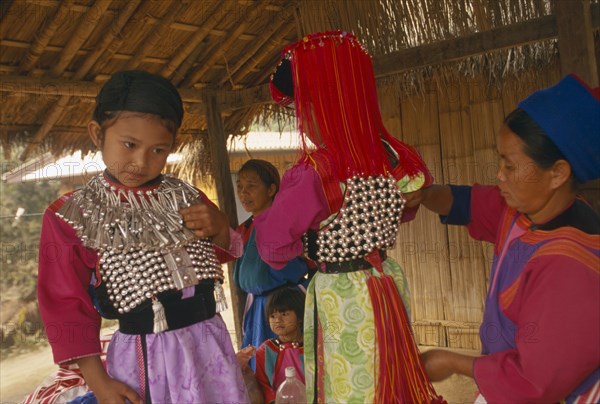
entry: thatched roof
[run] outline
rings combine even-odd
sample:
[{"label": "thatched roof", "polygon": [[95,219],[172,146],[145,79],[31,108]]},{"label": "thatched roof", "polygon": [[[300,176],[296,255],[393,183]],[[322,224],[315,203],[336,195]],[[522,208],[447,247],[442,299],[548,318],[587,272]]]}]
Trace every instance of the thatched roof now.
[{"label": "thatched roof", "polygon": [[[225,134],[243,135],[256,118],[264,114],[269,101],[266,84],[284,45],[297,40],[307,33],[335,29],[354,31],[372,53],[378,78],[394,83],[397,91],[414,91],[428,77],[436,75],[442,85],[449,75],[479,75],[499,83],[506,75],[535,74],[536,70],[556,63],[556,24],[553,1],[547,0],[284,0],[2,0],[0,12],[0,78],[2,98],[0,136],[5,154],[17,143],[28,145],[22,159],[45,150],[60,153],[91,148],[85,129],[93,109],[93,98],[104,81],[115,71],[137,68],[160,74],[170,79],[181,90],[187,111],[182,128],[182,144],[194,152],[196,167],[208,172],[206,106],[211,103],[221,113]],[[592,0],[593,26],[599,28],[598,0]]]}]

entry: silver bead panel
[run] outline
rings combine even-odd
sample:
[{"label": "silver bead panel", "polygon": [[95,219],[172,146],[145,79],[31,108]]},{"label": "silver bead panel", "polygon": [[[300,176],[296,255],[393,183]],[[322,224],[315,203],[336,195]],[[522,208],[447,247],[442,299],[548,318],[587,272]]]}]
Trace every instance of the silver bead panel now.
[{"label": "silver bead panel", "polygon": [[387,249],[394,245],[405,201],[393,177],[354,177],[347,180],[343,204],[335,219],[325,227],[317,231],[316,248],[317,261],[322,262],[342,262],[362,258],[375,249]]},{"label": "silver bead panel", "polygon": [[175,255],[175,261],[178,258],[186,261],[173,267],[171,260],[173,257],[172,250],[162,251],[131,248],[124,250],[108,249],[103,252],[99,262],[101,278],[105,283],[110,301],[120,314],[128,312],[143,302],[164,291],[174,290],[193,285],[208,279],[223,280],[223,272],[211,242],[205,239],[193,241],[181,249],[187,253],[182,255],[181,251]]}]

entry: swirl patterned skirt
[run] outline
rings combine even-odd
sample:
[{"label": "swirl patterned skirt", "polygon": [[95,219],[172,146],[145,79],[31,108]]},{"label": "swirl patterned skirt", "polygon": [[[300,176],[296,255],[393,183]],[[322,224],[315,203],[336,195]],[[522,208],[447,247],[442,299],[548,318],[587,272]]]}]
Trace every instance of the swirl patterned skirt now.
[{"label": "swirl patterned skirt", "polygon": [[[379,272],[372,268],[353,272],[334,274],[317,273],[312,280],[307,291],[305,317],[304,322],[305,366],[307,397],[309,401],[356,403],[375,402],[376,382],[379,369],[377,357],[378,345],[375,334],[374,311],[367,284],[368,277],[379,276]],[[408,312],[410,299],[408,286],[402,269],[394,260],[387,258],[383,263],[383,272],[392,277]],[[317,385],[318,397],[315,397],[315,382]]]}]

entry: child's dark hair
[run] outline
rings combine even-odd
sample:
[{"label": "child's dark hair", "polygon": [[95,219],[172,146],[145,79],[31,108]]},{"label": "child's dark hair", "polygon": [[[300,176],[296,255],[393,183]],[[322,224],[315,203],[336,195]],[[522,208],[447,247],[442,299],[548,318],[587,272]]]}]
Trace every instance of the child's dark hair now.
[{"label": "child's dark hair", "polygon": [[276,193],[279,191],[280,179],[279,173],[276,167],[268,161],[259,159],[250,159],[244,163],[238,172],[238,174],[247,171],[255,171],[260,178],[263,183],[268,187],[273,183],[276,187]]},{"label": "child's dark hair", "polygon": [[266,312],[267,318],[276,312],[283,312],[289,310],[293,310],[301,323],[304,317],[305,295],[297,286],[286,286],[273,291],[268,297],[266,305]]},{"label": "child's dark hair", "polygon": [[139,70],[117,72],[105,83],[96,98],[96,106],[93,113],[93,119],[102,127],[103,131],[115,122],[123,112],[138,113],[142,115],[151,115],[159,117],[162,124],[175,136],[182,122],[184,113],[182,100],[175,86],[166,79],[158,75]]}]

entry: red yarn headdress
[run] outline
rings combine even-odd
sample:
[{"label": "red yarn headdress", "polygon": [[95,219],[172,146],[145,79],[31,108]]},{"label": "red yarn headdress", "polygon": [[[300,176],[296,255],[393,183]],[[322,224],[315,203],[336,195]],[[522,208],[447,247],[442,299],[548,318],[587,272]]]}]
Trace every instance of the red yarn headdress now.
[{"label": "red yarn headdress", "polygon": [[[432,179],[423,161],[414,149],[390,135],[383,125],[380,113],[371,59],[354,35],[340,31],[334,31],[309,35],[283,49],[283,60],[271,81],[271,92],[274,99],[284,105],[295,104],[298,127],[303,139],[303,160],[313,165],[320,174],[330,207],[339,207],[333,201],[340,192],[339,182],[355,176],[372,176],[387,175],[393,172],[398,179],[404,175],[415,176],[422,172],[425,176],[425,185],[431,184]],[[412,333],[407,314],[392,277],[381,272],[380,276],[371,276],[366,280],[374,312],[375,335],[379,342],[377,355],[378,377],[376,381],[376,401],[383,403],[444,403],[443,398],[437,395],[426,375]],[[382,140],[390,144],[398,156],[391,158]],[[307,146],[306,137],[318,147],[312,153]],[[375,249],[373,254],[380,257]]]},{"label": "red yarn headdress", "polygon": [[[428,170],[415,150],[390,135],[383,125],[380,113],[371,58],[353,34],[341,31],[332,31],[308,35],[283,49],[282,54],[285,62],[290,64],[293,95],[282,92],[280,87],[271,80],[271,92],[274,99],[284,105],[295,102],[298,128],[303,138],[305,160],[318,165],[321,161],[328,166],[329,176],[342,181],[355,175],[387,175],[392,168],[381,139],[393,145],[400,153],[399,160],[404,173],[413,176],[422,172],[429,179]],[[318,158],[307,150],[306,136],[318,147]]]}]

